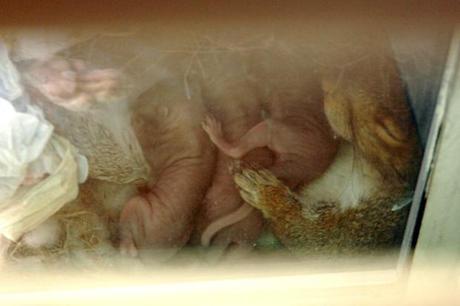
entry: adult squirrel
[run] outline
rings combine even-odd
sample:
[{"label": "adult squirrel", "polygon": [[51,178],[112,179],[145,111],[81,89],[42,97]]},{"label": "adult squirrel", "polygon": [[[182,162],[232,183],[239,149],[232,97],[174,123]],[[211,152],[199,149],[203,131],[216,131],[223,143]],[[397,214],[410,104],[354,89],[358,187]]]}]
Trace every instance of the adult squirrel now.
[{"label": "adult squirrel", "polygon": [[307,254],[318,254],[353,253],[365,250],[376,250],[397,245],[400,240],[410,201],[421,157],[421,151],[414,121],[406,96],[405,89],[387,40],[373,37],[352,35],[343,38],[345,43],[336,49],[326,43],[316,44],[317,56],[313,58],[321,75],[321,81],[324,94],[324,111],[331,127],[341,142],[336,159],[323,175],[312,182],[293,191],[267,170],[255,170],[243,167],[234,177],[244,200],[261,211],[270,224],[270,229],[284,246],[296,253]]}]

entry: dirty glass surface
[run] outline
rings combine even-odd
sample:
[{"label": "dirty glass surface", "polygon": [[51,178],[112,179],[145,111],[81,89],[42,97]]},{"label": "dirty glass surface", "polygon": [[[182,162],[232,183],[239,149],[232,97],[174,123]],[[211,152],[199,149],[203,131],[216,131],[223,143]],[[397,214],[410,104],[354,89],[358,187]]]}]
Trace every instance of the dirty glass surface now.
[{"label": "dirty glass surface", "polygon": [[398,253],[400,247],[435,104],[449,38],[445,29],[402,27],[377,27],[366,25],[342,27],[295,20],[268,25],[265,21],[236,26],[232,22],[211,24],[137,22],[115,25],[4,28],[0,36],[0,223],[2,264],[5,269],[23,269],[74,268],[78,270],[127,268],[133,270],[154,266],[212,266],[235,261],[257,262],[264,260],[296,262]]}]

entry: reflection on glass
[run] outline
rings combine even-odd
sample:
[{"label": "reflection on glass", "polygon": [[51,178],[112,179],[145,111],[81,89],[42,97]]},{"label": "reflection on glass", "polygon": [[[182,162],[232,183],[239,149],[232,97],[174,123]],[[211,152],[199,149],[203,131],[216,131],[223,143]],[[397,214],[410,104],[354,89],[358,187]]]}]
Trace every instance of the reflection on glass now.
[{"label": "reflection on glass", "polygon": [[93,28],[50,30],[11,30],[1,41],[0,102],[2,121],[0,125],[0,226],[4,264],[22,266],[25,262],[47,267],[63,264],[73,267],[98,268],[124,264],[132,267],[164,262],[217,263],[234,259],[287,258],[291,260],[348,255],[368,255],[397,249],[400,245],[422,154],[408,95],[387,33],[370,28],[348,29],[323,28],[320,32],[307,24],[297,33],[282,28],[269,34],[255,27],[242,30],[228,26],[187,30],[140,23],[121,31]]}]

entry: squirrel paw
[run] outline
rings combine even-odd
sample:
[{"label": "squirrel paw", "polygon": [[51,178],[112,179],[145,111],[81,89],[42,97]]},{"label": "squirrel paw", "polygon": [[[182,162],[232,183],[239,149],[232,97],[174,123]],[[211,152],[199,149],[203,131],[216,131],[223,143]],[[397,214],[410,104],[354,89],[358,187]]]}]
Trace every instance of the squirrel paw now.
[{"label": "squirrel paw", "polygon": [[234,180],[240,191],[241,196],[245,202],[258,209],[263,213],[265,217],[269,217],[272,211],[271,206],[272,202],[277,198],[276,194],[286,194],[287,189],[272,173],[267,170],[261,170],[243,169],[241,172],[234,175]]}]

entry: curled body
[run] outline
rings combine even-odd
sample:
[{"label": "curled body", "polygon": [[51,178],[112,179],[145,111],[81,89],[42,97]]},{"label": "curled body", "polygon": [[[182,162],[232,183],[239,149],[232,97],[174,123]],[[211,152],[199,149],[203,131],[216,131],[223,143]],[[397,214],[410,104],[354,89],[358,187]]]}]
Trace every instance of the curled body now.
[{"label": "curled body", "polygon": [[[139,251],[156,250],[173,254],[187,242],[193,226],[194,218],[208,186],[214,164],[214,150],[200,126],[204,112],[199,87],[193,85],[186,94],[180,73],[187,66],[188,54],[167,56],[156,49],[161,42],[152,38],[152,33],[141,31],[132,37],[95,37],[68,48],[49,60],[23,64],[26,78],[32,93],[38,95],[45,101],[42,105],[51,121],[56,125],[56,131],[70,139],[88,157],[90,166],[90,178],[96,178],[89,193],[104,194],[102,202],[93,203],[105,224],[109,226],[113,245],[120,248],[122,253],[137,255]],[[74,58],[83,58],[88,61],[78,60]]]},{"label": "curled body", "polygon": [[[208,116],[203,127],[219,150],[219,160],[241,159],[243,164],[252,164],[251,167],[267,167],[286,184],[292,188],[307,183],[320,176],[327,169],[334,159],[338,145],[324,114],[322,88],[316,75],[309,65],[300,66],[288,60],[289,55],[279,51],[266,50],[245,56],[246,72],[237,84],[238,88],[233,89],[227,80],[224,94],[214,99],[228,108],[224,111],[214,111],[215,116]],[[202,244],[209,245],[210,235],[221,227],[228,226],[232,223],[253,213],[247,204],[243,204],[239,209],[209,225],[202,235]],[[214,200],[215,205],[220,204],[215,199],[224,199],[222,190],[217,196],[212,196],[219,185],[218,181],[230,174],[224,167],[218,165],[213,187],[208,194],[207,199]],[[241,108],[248,110],[252,117],[236,120]],[[272,153],[272,159],[262,163],[260,154],[255,152]],[[214,91],[222,85],[213,83],[212,87]],[[252,220],[252,229],[256,226],[256,220]],[[219,184],[231,186],[229,182]],[[246,228],[247,235],[252,233]],[[257,240],[252,238],[253,243]]]},{"label": "curled body", "polygon": [[204,124],[204,128],[213,142],[224,154],[235,159],[240,159],[249,152],[257,148],[268,148],[275,156],[274,163],[269,168],[275,175],[292,188],[307,183],[320,176],[329,166],[333,160],[337,151],[338,144],[336,140],[324,113],[322,88],[318,77],[309,63],[300,64],[289,61],[289,54],[285,54],[279,51],[267,51],[262,54],[257,54],[249,60],[252,64],[251,73],[254,77],[256,92],[267,114],[266,117],[250,128],[246,133],[236,140],[227,139],[222,131],[221,123],[216,118],[208,117]]},{"label": "curled body", "polygon": [[198,86],[189,100],[182,89],[182,83],[176,79],[167,79],[158,83],[139,97],[134,106],[132,123],[152,172],[152,178],[143,192],[129,200],[124,206],[120,216],[121,252],[136,256],[141,251],[165,252],[172,255],[188,242],[194,226],[195,218],[209,185],[214,167],[215,153],[209,141],[200,126],[204,113],[204,107],[201,101],[201,96]]},{"label": "curled body", "polygon": [[[251,249],[253,245],[260,235],[264,227],[263,219],[260,213],[244,204],[233,181],[232,172],[232,159],[218,150],[216,167],[213,177],[212,184],[207,192],[197,223],[194,240],[204,246],[211,246],[224,250],[228,247],[247,250]],[[253,83],[248,78],[245,64],[239,54],[231,54],[219,55],[217,66],[214,62],[203,60],[206,70],[210,72],[210,76],[204,80],[203,95],[209,113],[222,123],[222,131],[229,140],[237,140],[262,119],[263,109],[262,101],[257,97],[257,93]],[[270,151],[265,148],[256,148],[242,158],[243,162],[252,164],[256,167],[266,167],[272,165],[273,157]]]}]

